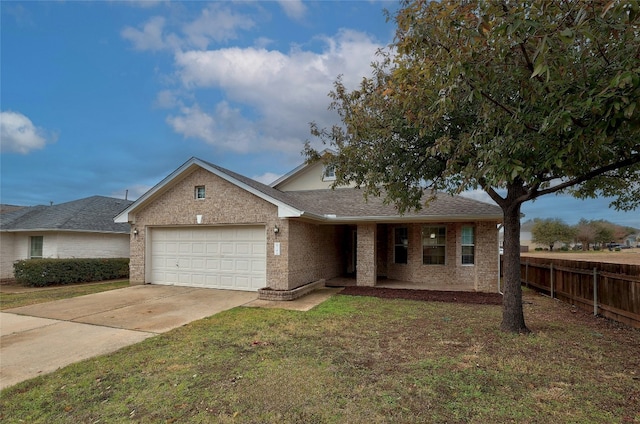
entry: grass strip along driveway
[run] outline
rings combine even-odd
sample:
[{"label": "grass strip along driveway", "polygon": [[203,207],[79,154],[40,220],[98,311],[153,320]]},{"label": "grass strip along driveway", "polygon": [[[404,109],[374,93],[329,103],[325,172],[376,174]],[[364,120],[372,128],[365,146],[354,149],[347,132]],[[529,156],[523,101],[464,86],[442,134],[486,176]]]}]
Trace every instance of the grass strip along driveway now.
[{"label": "grass strip along driveway", "polygon": [[308,312],[240,307],[209,317],[105,356],[91,359],[4,390],[0,398],[1,422],[84,423],[128,422],[313,423],[404,423],[427,422],[458,423],[603,423],[640,423],[640,332],[589,315],[533,292],[525,292],[525,315],[534,334],[526,336],[501,333],[498,328],[501,317],[501,306],[433,302],[338,295]]},{"label": "grass strip along driveway", "polygon": [[51,301],[69,298],[111,290],[127,287],[130,285],[128,280],[121,280],[96,283],[73,284],[74,285],[39,288],[22,287],[15,285],[0,287],[0,310],[8,309]]}]

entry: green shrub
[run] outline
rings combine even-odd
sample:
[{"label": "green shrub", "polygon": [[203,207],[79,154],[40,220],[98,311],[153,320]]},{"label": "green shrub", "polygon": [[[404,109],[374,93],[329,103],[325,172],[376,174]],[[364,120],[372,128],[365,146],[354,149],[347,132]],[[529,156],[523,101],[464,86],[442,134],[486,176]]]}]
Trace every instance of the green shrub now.
[{"label": "green shrub", "polygon": [[33,259],[21,260],[14,263],[14,275],[17,282],[23,285],[38,287],[96,281],[110,280],[120,278],[129,278],[129,258],[115,258],[81,259],[73,259]]}]

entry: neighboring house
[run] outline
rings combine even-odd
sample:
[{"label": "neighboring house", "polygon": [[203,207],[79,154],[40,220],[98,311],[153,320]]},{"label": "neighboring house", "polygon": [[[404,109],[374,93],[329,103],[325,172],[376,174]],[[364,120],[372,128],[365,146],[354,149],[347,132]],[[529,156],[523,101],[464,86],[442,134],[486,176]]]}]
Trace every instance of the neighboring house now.
[{"label": "neighboring house", "polygon": [[[544,246],[533,242],[532,230],[534,223],[531,219],[521,223],[520,238],[520,252],[525,252],[532,251],[539,247],[548,249],[549,246]],[[503,248],[504,237],[503,230],[500,233],[500,247]]]},{"label": "neighboring house", "polygon": [[624,246],[633,247],[639,246],[640,248],[640,233],[637,233],[626,236],[623,240],[622,243]]},{"label": "neighboring house", "polygon": [[113,217],[134,202],[126,200],[100,196],[94,196],[52,206],[15,207],[3,207],[0,216],[0,279],[13,279],[13,263],[18,260],[33,258],[106,258],[129,257],[129,224],[114,223]]},{"label": "neighboring house", "polygon": [[326,170],[320,162],[305,165],[268,186],[197,158],[191,158],[116,217],[115,221],[132,225],[130,275],[131,284],[152,283],[255,291],[260,289],[261,297],[287,299],[323,280],[344,276],[353,276],[359,286],[375,286],[378,279],[383,278],[423,284],[424,288],[448,286],[452,289],[491,292],[497,291],[498,271],[498,225],[503,217],[499,207],[466,198],[443,194],[421,211],[399,215],[394,206],[385,204],[381,198],[371,197],[365,202],[361,190],[353,188],[328,189],[331,170]]}]

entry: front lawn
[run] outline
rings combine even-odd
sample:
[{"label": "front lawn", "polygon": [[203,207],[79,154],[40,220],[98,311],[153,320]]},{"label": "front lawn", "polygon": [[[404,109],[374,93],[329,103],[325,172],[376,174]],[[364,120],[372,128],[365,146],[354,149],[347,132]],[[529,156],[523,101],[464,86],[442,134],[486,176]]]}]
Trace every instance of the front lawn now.
[{"label": "front lawn", "polygon": [[39,288],[24,288],[24,292],[13,293],[3,291],[0,287],[0,310],[2,310],[46,302],[74,297],[127,287],[130,285],[129,280],[121,280],[119,281],[109,281],[101,283],[89,283],[75,284],[66,286]]},{"label": "front lawn", "polygon": [[82,362],[2,391],[0,399],[0,421],[7,423],[29,422],[54,423],[162,422],[283,423],[640,423],[640,332],[589,316],[566,305],[526,291],[526,317],[534,335],[525,336],[500,333],[501,307],[398,300],[338,295],[308,312],[239,307],[204,319],[105,356]]}]

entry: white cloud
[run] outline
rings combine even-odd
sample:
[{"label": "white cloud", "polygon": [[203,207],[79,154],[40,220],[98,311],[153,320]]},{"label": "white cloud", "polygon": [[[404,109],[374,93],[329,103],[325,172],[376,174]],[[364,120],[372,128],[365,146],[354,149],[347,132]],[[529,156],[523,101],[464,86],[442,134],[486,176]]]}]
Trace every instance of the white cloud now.
[{"label": "white cloud", "polygon": [[10,111],[0,112],[0,147],[2,152],[14,152],[26,154],[34,150],[41,149],[45,146],[47,142],[55,142],[56,136],[48,133],[44,130],[35,126],[30,119],[21,113]]},{"label": "white cloud", "polygon": [[268,172],[264,173],[264,174],[251,177],[252,179],[265,184],[269,185],[273,182],[275,181],[283,175],[270,172]]},{"label": "white cloud", "polygon": [[222,42],[237,38],[239,30],[247,30],[252,28],[255,24],[253,20],[247,16],[233,12],[228,8],[216,3],[203,9],[199,17],[190,22],[183,24],[178,32],[171,32],[167,29],[169,25],[163,16],[154,16],[137,28],[127,26],[120,33],[123,38],[130,41],[136,50],[147,51],[158,51],[166,49],[177,50],[187,48],[206,49],[212,41]]},{"label": "white cloud", "polygon": [[157,94],[155,103],[154,105],[159,108],[172,108],[181,104],[178,98],[178,94],[172,90],[162,90]]},{"label": "white cloud", "polygon": [[[252,29],[256,24],[253,19],[234,10],[227,4],[215,3],[204,7],[194,20],[180,26],[176,32],[169,32],[169,22],[160,17],[151,18],[139,28],[126,27],[121,34],[139,50],[171,50],[174,54],[174,70],[167,82],[175,78],[182,83],[180,87],[169,88],[158,93],[155,103],[156,108],[177,108],[166,120],[173,130],[187,138],[198,139],[221,148],[236,152],[248,152],[272,149],[298,155],[304,141],[310,138],[309,123],[313,121],[323,128],[337,123],[337,113],[328,110],[330,100],[328,96],[337,77],[343,74],[343,83],[350,89],[356,88],[363,77],[371,74],[370,63],[375,60],[375,53],[383,46],[366,33],[343,29],[333,36],[318,37],[309,41],[316,46],[320,45],[320,50],[309,50],[295,45],[288,51],[269,49],[273,42],[266,38],[256,38],[253,47],[210,48],[211,42],[224,42],[237,37],[240,31]],[[306,6],[298,1],[287,1],[280,4],[289,16],[301,18],[306,11]],[[221,104],[212,109],[204,105],[210,103],[212,97]],[[199,99],[206,90],[207,100]]]},{"label": "white cloud", "polygon": [[243,118],[239,110],[231,108],[226,102],[221,102],[216,107],[214,112],[210,114],[200,108],[197,104],[191,107],[182,107],[178,116],[168,116],[167,121],[176,132],[187,138],[196,138],[204,141],[219,148],[240,153],[247,153],[258,138],[250,122]]},{"label": "white cloud", "polygon": [[213,4],[202,10],[201,15],[194,21],[184,26],[183,31],[187,38],[189,44],[197,48],[202,49],[206,49],[211,41],[222,42],[237,38],[237,30],[246,30],[251,29],[254,25],[253,20],[247,16],[235,13],[228,8],[217,4]]},{"label": "white cloud", "polygon": [[121,32],[122,37],[132,42],[135,49],[140,50],[150,50],[154,51],[161,50],[167,47],[163,38],[163,30],[165,23],[165,19],[159,15],[151,18],[143,25],[141,30],[131,27],[124,28]]},{"label": "white cloud", "polygon": [[278,2],[288,17],[296,20],[300,20],[305,16],[306,12],[306,7],[301,0],[279,0]]},{"label": "white cloud", "polygon": [[[193,92],[205,88],[215,88],[221,90],[229,101],[243,106],[243,110],[250,110],[255,118],[248,124],[255,127],[253,134],[260,134],[261,138],[250,141],[258,148],[269,146],[299,152],[303,141],[309,137],[309,122],[316,121],[321,127],[335,123],[336,115],[327,110],[330,101],[327,95],[333,88],[333,84],[338,75],[344,75],[343,81],[348,87],[355,88],[363,76],[371,74],[370,64],[374,59],[375,53],[381,46],[365,34],[353,31],[342,31],[334,37],[323,37],[325,47],[320,53],[297,48],[285,53],[279,51],[253,47],[240,48],[234,47],[204,51],[194,50],[175,53],[176,74],[182,81],[184,88]],[[175,131],[182,132],[181,127],[174,125]],[[210,141],[210,137],[197,137]]]}]

